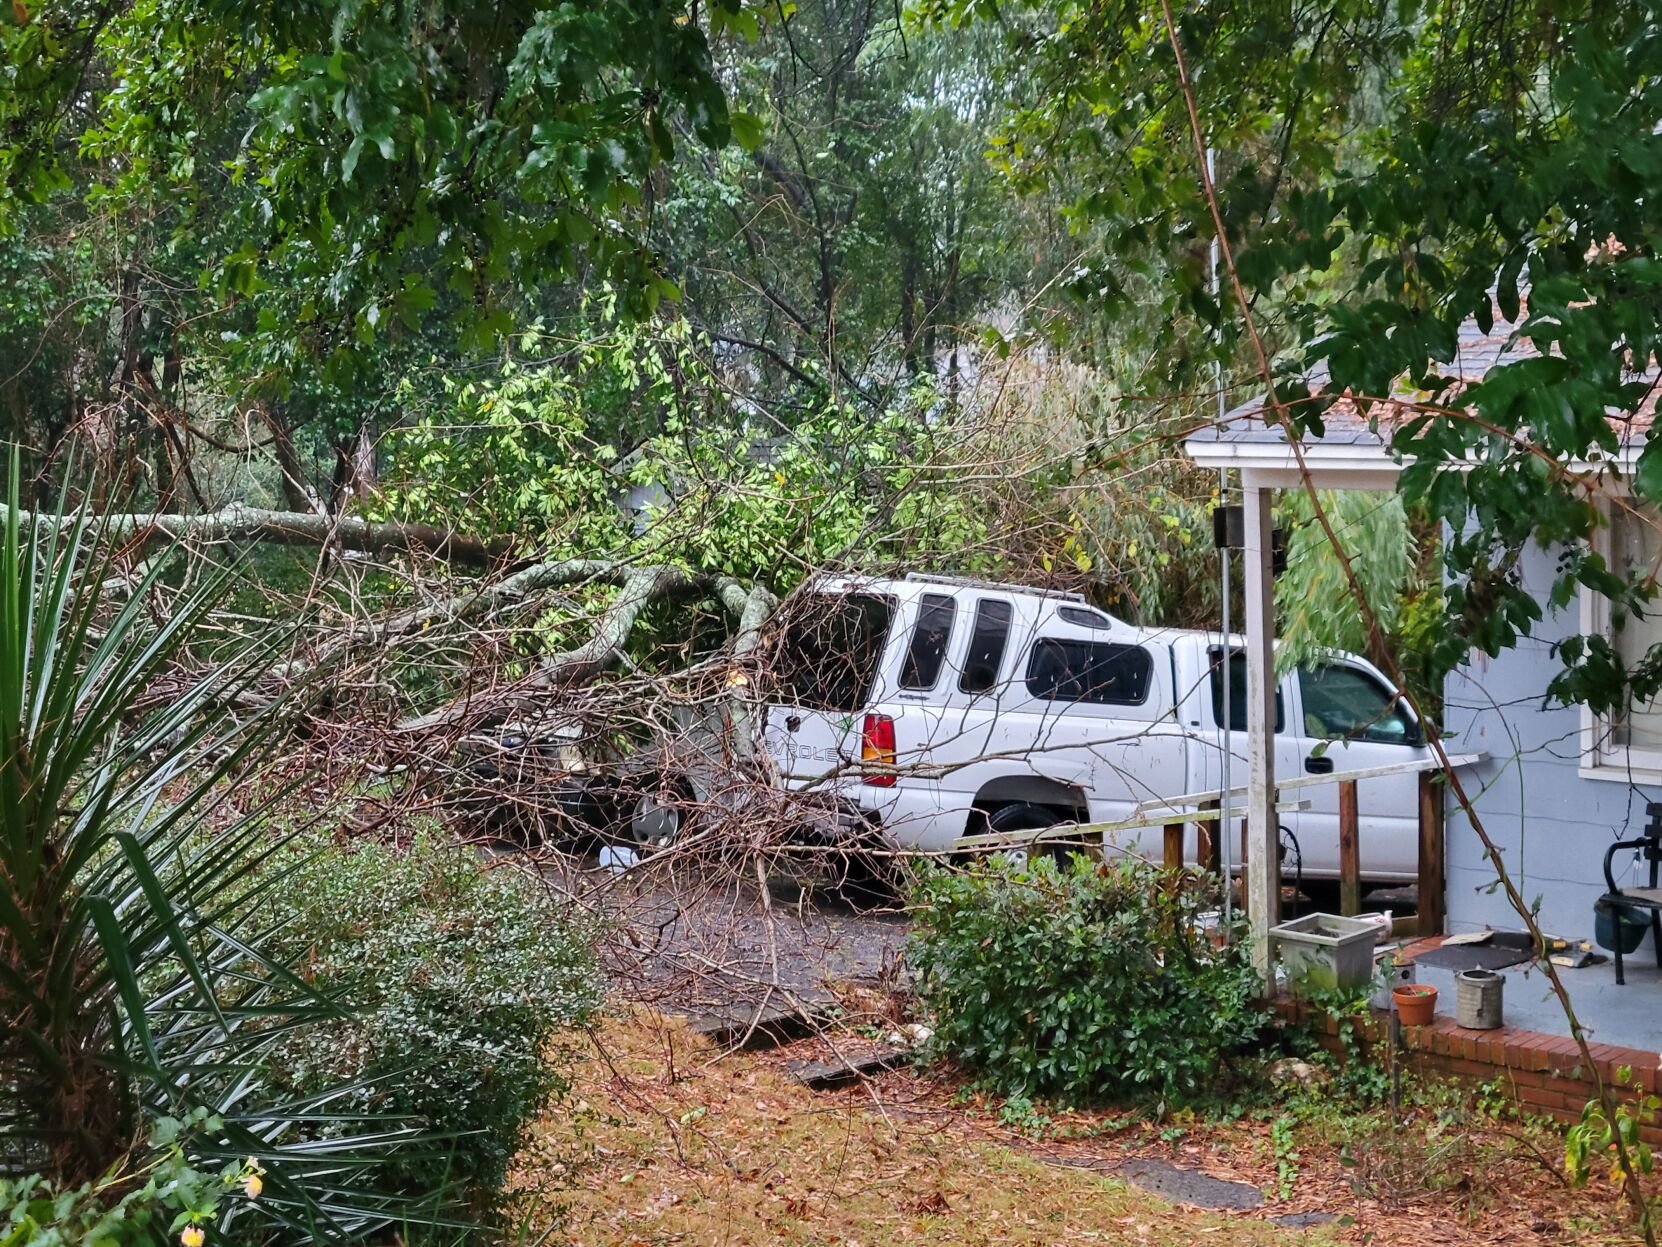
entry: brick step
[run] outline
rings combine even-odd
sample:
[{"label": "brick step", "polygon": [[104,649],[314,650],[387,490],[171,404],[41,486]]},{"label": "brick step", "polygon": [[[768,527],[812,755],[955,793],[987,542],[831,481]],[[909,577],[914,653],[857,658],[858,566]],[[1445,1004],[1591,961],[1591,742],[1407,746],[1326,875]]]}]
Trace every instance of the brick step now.
[{"label": "brick step", "polygon": [[[1403,1057],[1413,1072],[1495,1085],[1527,1110],[1568,1123],[1577,1121],[1600,1080],[1615,1090],[1618,1101],[1633,1102],[1662,1088],[1662,1059],[1658,1053],[1606,1044],[1589,1043],[1590,1066],[1572,1039],[1513,1027],[1484,1030],[1463,1029],[1451,1017],[1439,1016],[1428,1026],[1401,1028]],[[1310,1024],[1324,1048],[1343,1059],[1347,1050],[1340,1038],[1340,1025],[1350,1027],[1371,1059],[1376,1048],[1389,1040],[1390,1015],[1377,1009],[1365,1016],[1340,1020],[1330,1016],[1313,1016],[1306,1003],[1285,998],[1276,1001],[1276,1013],[1284,1024]],[[1641,1125],[1641,1136],[1652,1145],[1662,1144],[1662,1121]],[[1627,1084],[1618,1084],[1617,1071],[1626,1068],[1632,1072]]]}]

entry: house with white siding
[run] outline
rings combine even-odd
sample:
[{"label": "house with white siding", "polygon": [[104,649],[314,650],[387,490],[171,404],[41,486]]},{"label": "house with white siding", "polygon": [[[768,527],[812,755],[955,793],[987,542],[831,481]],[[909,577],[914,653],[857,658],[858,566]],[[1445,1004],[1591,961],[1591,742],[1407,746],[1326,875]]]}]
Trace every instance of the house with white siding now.
[{"label": "house with white siding", "polygon": [[[1446,681],[1441,727],[1449,753],[1479,757],[1460,772],[1461,783],[1526,901],[1537,905],[1543,929],[1570,937],[1592,935],[1595,900],[1606,891],[1601,865],[1610,842],[1642,835],[1650,802],[1662,802],[1662,701],[1608,717],[1553,702],[1546,689],[1562,665],[1555,646],[1572,635],[1605,632],[1629,664],[1662,639],[1662,610],[1614,628],[1604,599],[1584,589],[1581,601],[1556,609],[1548,600],[1562,550],[1531,544],[1517,570],[1522,584],[1542,602],[1543,616],[1530,637],[1494,658],[1476,653]],[[1324,414],[1325,432],[1292,447],[1261,401],[1245,404],[1186,440],[1186,452],[1202,468],[1229,470],[1251,515],[1255,500],[1267,511],[1276,490],[1301,487],[1306,478],[1323,489],[1393,490],[1404,462],[1390,447],[1390,429],[1402,408],[1385,401],[1365,410],[1343,395]],[[1597,537],[1613,568],[1657,570],[1662,564],[1662,526],[1653,510],[1632,505],[1624,477],[1643,446],[1654,404],[1654,393],[1639,416],[1617,419],[1621,450],[1607,459],[1566,466],[1582,480],[1610,520]],[[1442,906],[1447,932],[1520,928],[1523,924],[1501,890],[1465,809],[1449,794],[1445,803]],[[1499,326],[1490,334],[1469,323],[1460,334],[1458,355],[1444,371],[1474,383],[1496,366],[1534,353]],[[1643,886],[1649,867],[1625,851],[1615,863],[1619,886]],[[1632,958],[1633,967],[1656,966],[1648,941]],[[1255,570],[1250,551],[1246,568],[1250,614]]]}]

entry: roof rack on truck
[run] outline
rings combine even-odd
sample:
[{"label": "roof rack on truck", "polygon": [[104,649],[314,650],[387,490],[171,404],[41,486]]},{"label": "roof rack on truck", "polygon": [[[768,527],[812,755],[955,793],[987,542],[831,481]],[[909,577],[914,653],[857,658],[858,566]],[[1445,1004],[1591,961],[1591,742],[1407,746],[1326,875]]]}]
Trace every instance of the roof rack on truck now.
[{"label": "roof rack on truck", "polygon": [[1041,596],[1088,605],[1088,599],[1081,593],[1039,586],[994,581],[980,578],[920,572],[913,571],[906,574],[904,579],[909,582],[928,583],[970,588],[990,589],[1007,592]]}]

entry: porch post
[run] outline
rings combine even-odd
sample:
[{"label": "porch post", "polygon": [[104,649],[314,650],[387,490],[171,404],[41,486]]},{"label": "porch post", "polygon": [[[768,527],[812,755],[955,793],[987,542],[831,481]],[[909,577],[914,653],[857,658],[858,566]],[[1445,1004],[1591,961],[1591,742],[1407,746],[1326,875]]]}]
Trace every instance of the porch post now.
[{"label": "porch post", "polygon": [[1247,675],[1248,776],[1246,813],[1248,849],[1244,866],[1252,961],[1266,997],[1274,991],[1274,973],[1269,931],[1279,920],[1280,879],[1273,736],[1275,727],[1276,683],[1273,656],[1274,626],[1271,490],[1253,482],[1249,473],[1243,473],[1245,534],[1244,573]]},{"label": "porch post", "polygon": [[1442,934],[1446,919],[1446,904],[1444,786],[1436,782],[1440,773],[1425,770],[1419,774],[1419,831],[1417,899],[1420,935]]}]

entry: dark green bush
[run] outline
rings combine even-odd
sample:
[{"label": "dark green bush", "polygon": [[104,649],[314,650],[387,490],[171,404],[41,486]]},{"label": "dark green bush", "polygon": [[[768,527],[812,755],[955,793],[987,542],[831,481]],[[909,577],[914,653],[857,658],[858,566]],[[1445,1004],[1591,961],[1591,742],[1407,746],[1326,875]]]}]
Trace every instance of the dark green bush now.
[{"label": "dark green bush", "polygon": [[921,1003],[933,1013],[937,1048],[1006,1094],[1049,1097],[1068,1102],[1155,1100],[1168,1105],[1196,1098],[1222,1081],[1223,1062],[1253,1039],[1264,1018],[1253,1002],[1253,979],[1241,951],[1215,951],[1197,929],[1201,901],[1158,869],[1132,859],[1106,866],[1077,855],[1066,868],[1041,860],[1028,870],[999,855],[968,869],[939,869],[925,874],[913,896],[918,909],[908,954],[918,974]]},{"label": "dark green bush", "polygon": [[555,1050],[561,1036],[593,1016],[602,999],[602,979],[594,950],[592,922],[553,898],[537,878],[518,865],[489,865],[474,851],[430,835],[401,851],[375,841],[316,853],[281,887],[279,905],[289,920],[281,938],[303,975],[362,1006],[350,1019],[300,1030],[286,1043],[280,1075],[302,1090],[356,1077],[368,1083],[352,1093],[356,1107],[423,1121],[456,1138],[443,1172],[397,1172],[406,1187],[430,1189],[458,1181],[474,1210],[488,1213],[531,1121],[564,1087]]}]

